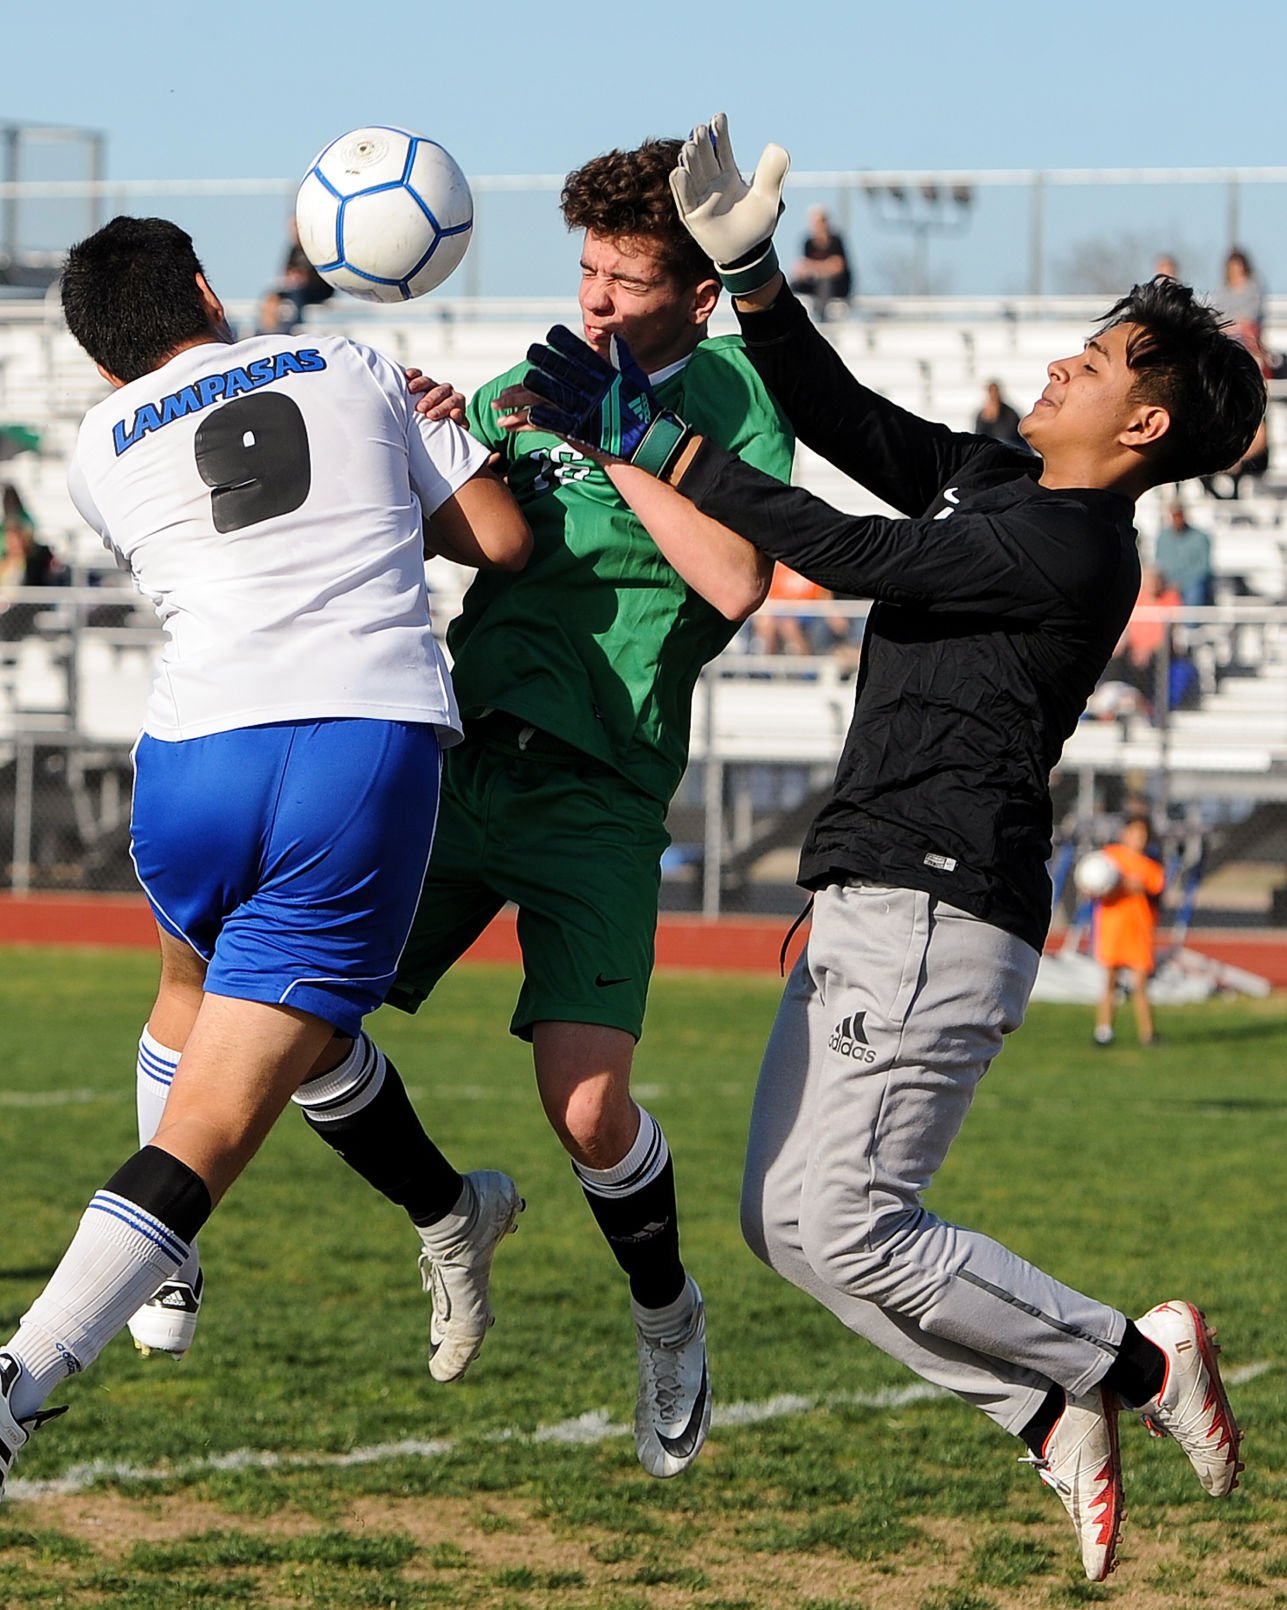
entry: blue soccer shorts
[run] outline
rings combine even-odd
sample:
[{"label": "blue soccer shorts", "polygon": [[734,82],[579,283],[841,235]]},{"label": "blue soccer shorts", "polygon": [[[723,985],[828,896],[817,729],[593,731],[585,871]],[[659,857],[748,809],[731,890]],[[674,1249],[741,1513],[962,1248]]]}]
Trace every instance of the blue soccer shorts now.
[{"label": "blue soccer shorts", "polygon": [[158,921],[208,962],[205,987],[209,993],[299,1008],[355,1036],[365,1014],[384,1002],[418,903],[436,822],[441,763],[436,729],[428,725],[364,719],[332,719],[248,727],[173,743],[143,736],[136,747],[131,850],[137,874]]}]

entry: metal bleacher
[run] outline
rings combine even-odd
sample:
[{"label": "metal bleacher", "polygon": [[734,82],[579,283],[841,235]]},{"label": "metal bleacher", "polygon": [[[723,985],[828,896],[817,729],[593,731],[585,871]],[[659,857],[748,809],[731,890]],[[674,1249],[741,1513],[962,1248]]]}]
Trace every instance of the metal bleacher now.
[{"label": "metal bleacher", "polygon": [[[65,475],[79,420],[106,386],[65,330],[56,303],[0,303],[0,426],[17,423],[40,433],[40,448],[0,465],[0,479],[15,480],[41,534],[71,567],[78,588],[37,617],[37,628],[20,641],[0,644],[0,770],[25,742],[36,765],[42,735],[76,755],[84,792],[74,810],[90,836],[117,833],[127,753],[143,706],[158,635],[148,609],[124,589],[97,537],[81,525],[66,494]],[[1083,722],[1067,746],[1063,766],[1088,774],[1168,771],[1171,796],[1242,793],[1249,798],[1287,798],[1287,521],[1287,482],[1272,467],[1287,464],[1287,409],[1277,400],[1271,406],[1271,470],[1254,496],[1219,500],[1185,489],[1193,521],[1212,534],[1218,582],[1216,607],[1187,615],[1181,634],[1202,682],[1197,708],[1175,711],[1161,727],[1141,718]],[[826,786],[852,709],[853,667],[828,658],[755,657],[742,637],[710,672],[694,708],[692,754],[703,788],[681,792],[675,821],[689,811],[687,832],[732,858],[763,840],[762,807],[735,780],[776,768],[803,789]],[[873,304],[823,327],[851,369],[878,392],[955,428],[969,428],[986,382],[994,378],[1021,411],[1040,392],[1050,358],[1077,351],[1103,308],[1098,298],[1003,304],[925,299],[917,303]],[[467,392],[516,362],[553,322],[576,323],[573,302],[484,303],[430,299],[425,305],[378,310],[339,299],[311,312],[306,331],[350,334]],[[878,500],[803,447],[797,453],[796,481],[835,506],[857,514],[881,511]],[[439,629],[453,616],[470,574],[436,560],[429,571]],[[1140,503],[1138,522],[1146,557],[1170,498],[1160,490]],[[768,790],[780,819],[790,815],[785,795]],[[705,792],[705,803],[685,806],[685,797]],[[231,311],[248,328],[249,307]],[[735,327],[725,312],[714,329]]]}]

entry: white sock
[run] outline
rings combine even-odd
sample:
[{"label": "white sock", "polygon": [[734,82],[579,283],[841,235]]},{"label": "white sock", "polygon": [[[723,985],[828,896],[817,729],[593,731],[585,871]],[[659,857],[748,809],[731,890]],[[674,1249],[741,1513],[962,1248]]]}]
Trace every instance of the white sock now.
[{"label": "white sock", "polygon": [[145,1026],[139,1042],[136,1075],[136,1101],[139,1142],[141,1147],[149,1144],[159,1128],[175,1071],[180,1059],[180,1052],[159,1044]]},{"label": "white sock", "polygon": [[190,1246],[153,1215],[114,1192],[100,1190],[92,1199],[63,1258],[44,1289],[21,1320],[17,1334],[5,1348],[21,1364],[23,1373],[12,1394],[12,1410],[20,1420],[34,1413],[60,1379],[86,1369],[141,1304],[149,1299],[163,1282],[174,1278],[190,1253]]},{"label": "white sock", "polygon": [[322,1124],[349,1118],[369,1105],[379,1094],[386,1077],[387,1065],[383,1052],[363,1031],[355,1039],[347,1057],[333,1070],[301,1085],[291,1098],[292,1102],[303,1108],[314,1123]]},{"label": "white sock", "polygon": [[461,1193],[450,1212],[427,1226],[415,1226],[425,1247],[430,1251],[448,1247],[470,1233],[474,1227],[477,1216],[477,1196],[473,1185],[468,1176],[464,1176]]},{"label": "white sock", "polygon": [[699,1292],[693,1280],[689,1275],[679,1297],[661,1309],[644,1308],[632,1299],[631,1310],[636,1323],[643,1334],[653,1340],[679,1340],[689,1331]]},{"label": "white sock", "polygon": [[616,1164],[604,1169],[595,1169],[571,1159],[572,1167],[583,1188],[598,1196],[606,1198],[622,1198],[635,1193],[654,1180],[663,1170],[670,1154],[664,1133],[655,1119],[647,1110],[636,1104],[639,1120],[637,1135],[627,1154]]},{"label": "white sock", "polygon": [[[150,1144],[159,1128],[174,1075],[182,1053],[162,1045],[145,1026],[140,1039],[136,1069],[136,1103],[139,1147]],[[200,1265],[199,1251],[195,1239],[191,1244],[190,1255],[171,1278],[191,1285],[195,1284]]]}]

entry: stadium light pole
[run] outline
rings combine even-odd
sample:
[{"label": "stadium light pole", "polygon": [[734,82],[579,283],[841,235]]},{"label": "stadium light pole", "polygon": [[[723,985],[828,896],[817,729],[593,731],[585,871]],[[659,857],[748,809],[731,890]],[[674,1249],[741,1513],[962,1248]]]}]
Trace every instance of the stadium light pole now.
[{"label": "stadium light pole", "polygon": [[1029,278],[1030,295],[1037,296],[1042,295],[1044,254],[1044,219],[1045,185],[1044,174],[1038,171],[1033,174],[1030,195]]},{"label": "stadium light pole", "polygon": [[0,242],[0,249],[11,263],[16,259],[18,236],[18,151],[19,131],[17,125],[9,124],[4,127],[4,156],[5,200],[3,215],[3,238]]}]

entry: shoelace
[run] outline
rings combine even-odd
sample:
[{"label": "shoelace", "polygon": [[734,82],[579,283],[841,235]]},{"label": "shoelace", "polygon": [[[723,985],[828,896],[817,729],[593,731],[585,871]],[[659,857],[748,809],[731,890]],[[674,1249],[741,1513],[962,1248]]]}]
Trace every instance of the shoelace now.
[{"label": "shoelace", "polygon": [[645,1344],[652,1389],[662,1419],[668,1422],[678,1417],[682,1383],[677,1352],[660,1342],[645,1338]]},{"label": "shoelace", "polygon": [[1017,1462],[1034,1467],[1045,1483],[1062,1493],[1071,1493],[1072,1485],[1056,1476],[1051,1469],[1049,1460],[1046,1456],[1030,1453],[1018,1457]]},{"label": "shoelace", "polygon": [[422,1288],[429,1293],[435,1314],[445,1321],[450,1318],[451,1306],[444,1279],[436,1261],[426,1253],[419,1259],[422,1278]]}]

